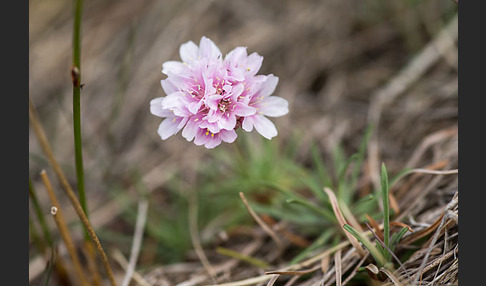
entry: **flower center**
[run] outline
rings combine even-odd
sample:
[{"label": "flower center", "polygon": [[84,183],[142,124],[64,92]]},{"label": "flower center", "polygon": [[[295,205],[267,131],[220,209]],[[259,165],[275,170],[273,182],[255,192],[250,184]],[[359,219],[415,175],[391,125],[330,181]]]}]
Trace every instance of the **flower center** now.
[{"label": "flower center", "polygon": [[223,113],[225,113],[225,112],[228,108],[228,107],[230,104],[231,103],[230,100],[225,98],[226,99],[221,99],[221,100],[218,105],[219,110]]}]

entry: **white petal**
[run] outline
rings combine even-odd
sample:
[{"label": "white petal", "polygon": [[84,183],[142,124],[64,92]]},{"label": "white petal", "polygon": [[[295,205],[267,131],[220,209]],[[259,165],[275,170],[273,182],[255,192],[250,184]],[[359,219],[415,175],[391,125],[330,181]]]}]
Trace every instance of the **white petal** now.
[{"label": "white petal", "polygon": [[262,65],[263,59],[264,58],[256,53],[252,53],[252,54],[248,56],[247,60],[246,69],[250,74],[254,75],[258,72]]},{"label": "white petal", "polygon": [[221,138],[224,142],[231,143],[235,141],[237,137],[237,132],[236,134],[235,130],[221,130],[220,134]]},{"label": "white petal", "polygon": [[192,141],[194,138],[198,129],[199,129],[197,125],[194,121],[195,120],[191,118],[187,123],[185,127],[182,132],[182,136],[188,141]]},{"label": "white petal", "polygon": [[218,121],[218,126],[222,129],[231,130],[235,128],[236,124],[236,116],[232,114],[226,113],[221,116],[221,117]]},{"label": "white petal", "polygon": [[174,84],[167,78],[168,79],[161,80],[161,85],[165,93],[168,94],[178,91],[178,90]]},{"label": "white petal", "polygon": [[214,136],[208,135],[208,139],[205,145],[204,145],[207,149],[211,149],[216,147],[217,146],[221,144],[221,137],[216,135]]},{"label": "white petal", "polygon": [[215,44],[215,43],[208,38],[204,36],[203,36],[200,41],[199,48],[199,56],[204,57],[206,57],[214,59],[221,59],[221,52],[219,49]]},{"label": "white petal", "polygon": [[256,109],[253,107],[249,106],[246,104],[239,102],[237,102],[236,105],[234,113],[238,116],[243,116],[243,117],[252,115],[256,113]]},{"label": "white petal", "polygon": [[167,117],[172,115],[172,113],[170,110],[164,109],[162,107],[161,103],[164,98],[165,97],[161,97],[153,99],[150,102],[150,112],[154,115],[158,116],[159,117]]},{"label": "white petal", "polygon": [[281,97],[275,96],[269,96],[264,98],[260,104],[260,110],[263,114],[264,115],[274,117],[282,116],[288,113],[289,112],[288,107],[288,101]]},{"label": "white petal", "polygon": [[242,124],[242,129],[248,132],[251,132],[253,129],[253,124],[254,126],[253,119],[255,116],[244,117]]},{"label": "white petal", "polygon": [[275,90],[278,83],[279,78],[275,76],[272,74],[271,74],[267,76],[266,79],[261,85],[258,92],[258,95],[262,97],[268,96],[272,94]]},{"label": "white petal", "polygon": [[171,110],[180,106],[181,104],[180,98],[182,97],[184,93],[182,92],[176,92],[168,94],[166,97],[165,96],[161,102],[162,108]]},{"label": "white petal", "polygon": [[178,127],[180,120],[175,117],[169,117],[162,121],[162,122],[159,126],[158,130],[158,134],[159,134],[162,140],[164,140],[173,135],[177,133],[180,129]]},{"label": "white petal", "polygon": [[185,65],[178,61],[166,61],[168,62],[164,62],[162,66],[163,67],[162,72],[163,73],[167,75],[169,71],[172,72],[176,73],[180,73],[186,70],[187,67]]},{"label": "white petal", "polygon": [[269,119],[265,117],[260,115],[261,116],[255,116],[254,121],[254,126],[257,131],[264,137],[268,139],[270,139],[278,134],[277,130],[275,126]]},{"label": "white petal", "polygon": [[225,57],[225,64],[226,64],[230,67],[236,67],[240,61],[246,58],[247,56],[247,48],[245,47],[237,47],[228,53]]},{"label": "white petal", "polygon": [[179,53],[181,58],[183,62],[185,62],[189,63],[197,59],[199,50],[198,46],[193,42],[192,41],[188,41],[180,46]]}]

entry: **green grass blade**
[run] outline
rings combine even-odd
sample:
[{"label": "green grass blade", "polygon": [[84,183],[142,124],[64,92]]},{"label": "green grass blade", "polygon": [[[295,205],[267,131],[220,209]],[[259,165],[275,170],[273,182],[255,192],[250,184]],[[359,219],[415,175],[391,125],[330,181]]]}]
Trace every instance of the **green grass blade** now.
[{"label": "green grass blade", "polygon": [[319,207],[310,202],[306,199],[298,195],[291,191],[276,184],[272,182],[262,181],[261,183],[266,186],[270,187],[286,195],[291,199],[292,199],[292,202],[298,203],[307,207],[317,213],[322,215],[326,218],[331,221],[334,221],[334,215],[326,209],[322,208]]},{"label": "green grass blade", "polygon": [[384,163],[382,163],[381,170],[381,184],[382,188],[383,204],[383,210],[384,232],[384,244],[388,247],[390,247],[390,230],[389,197],[389,192],[388,177],[386,167]]},{"label": "green grass blade", "polygon": [[334,233],[334,230],[330,229],[324,231],[313,243],[304,250],[301,252],[290,261],[289,265],[292,265],[298,263],[304,259],[313,251],[317,249],[327,243]]},{"label": "green grass blade", "polygon": [[371,242],[366,236],[360,233],[355,229],[351,226],[347,224],[346,223],[343,227],[343,228],[350,233],[359,241],[366,247],[375,260],[379,266],[380,267],[384,266],[387,260],[386,259],[383,255],[381,251],[374,245]]},{"label": "green grass blade", "polygon": [[409,230],[408,227],[403,227],[398,233],[394,233],[391,238],[390,243],[391,244],[389,248],[393,251],[398,243],[401,239],[406,233]]},{"label": "green grass blade", "polygon": [[35,213],[38,218],[44,238],[48,246],[51,248],[53,247],[53,242],[51,234],[46,222],[45,218],[40,206],[37,196],[30,179],[29,180],[29,194],[34,210]]}]

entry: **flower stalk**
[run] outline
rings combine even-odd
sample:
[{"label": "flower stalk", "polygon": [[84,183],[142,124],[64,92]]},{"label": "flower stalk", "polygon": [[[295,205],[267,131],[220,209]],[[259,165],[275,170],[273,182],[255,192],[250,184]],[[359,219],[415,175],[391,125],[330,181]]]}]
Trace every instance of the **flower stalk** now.
[{"label": "flower stalk", "polygon": [[[74,13],[73,38],[72,42],[73,48],[73,65],[71,71],[73,86],[73,127],[74,133],[75,155],[75,163],[78,188],[78,192],[79,200],[85,214],[88,216],[88,212],[86,200],[84,181],[84,172],[82,150],[81,123],[81,104],[80,100],[81,92],[81,67],[80,63],[81,53],[81,24],[83,0],[75,0]],[[89,235],[85,231],[85,238],[89,240]]]}]

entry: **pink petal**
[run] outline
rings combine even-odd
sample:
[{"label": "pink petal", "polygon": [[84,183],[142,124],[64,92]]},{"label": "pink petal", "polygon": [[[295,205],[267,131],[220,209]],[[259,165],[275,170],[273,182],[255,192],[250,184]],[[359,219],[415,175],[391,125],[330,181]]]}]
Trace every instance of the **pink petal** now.
[{"label": "pink petal", "polygon": [[277,130],[274,124],[267,118],[263,116],[259,115],[258,115],[254,117],[254,126],[257,131],[264,137],[268,139],[270,139],[278,134]]},{"label": "pink petal", "polygon": [[234,112],[235,115],[238,116],[244,116],[242,117],[253,115],[256,113],[256,108],[249,106],[246,104],[239,102],[237,102],[236,105]]},{"label": "pink petal", "polygon": [[263,61],[263,57],[259,55],[257,53],[253,53],[247,57],[246,69],[251,75],[255,75],[259,70],[261,67]]},{"label": "pink petal", "polygon": [[212,133],[212,134],[207,135],[208,139],[204,146],[208,149],[212,149],[221,144],[221,137],[217,134]]},{"label": "pink petal", "polygon": [[192,141],[194,138],[199,128],[195,121],[194,122],[195,118],[191,117],[188,121],[185,127],[182,132],[182,136],[188,141]]},{"label": "pink petal", "polygon": [[185,65],[178,61],[166,61],[168,62],[164,62],[162,66],[163,67],[162,72],[163,73],[167,75],[169,71],[175,73],[181,73],[185,71],[186,71],[187,67]]},{"label": "pink petal", "polygon": [[247,48],[245,47],[237,47],[231,51],[225,56],[225,60],[224,61],[227,66],[231,68],[237,67],[239,63],[247,57]]},{"label": "pink petal", "polygon": [[180,129],[181,128],[178,128],[179,123],[182,118],[173,117],[169,117],[162,121],[162,122],[159,126],[158,130],[158,134],[159,134],[162,140],[164,140],[173,135],[177,133]]},{"label": "pink petal", "polygon": [[161,80],[161,85],[165,93],[168,94],[178,91],[178,88],[167,78],[168,79]]},{"label": "pink petal", "polygon": [[199,56],[204,57],[205,57],[217,60],[217,59],[221,59],[221,52],[217,46],[208,38],[204,36],[203,36],[200,41],[199,48]]},{"label": "pink petal", "polygon": [[164,97],[161,103],[161,104],[164,109],[172,109],[180,107],[182,103],[181,103],[180,99],[183,95],[184,97],[184,92],[178,92],[180,91],[172,93],[171,93]]},{"label": "pink petal", "polygon": [[235,130],[221,130],[220,134],[222,141],[229,143],[231,143],[235,141],[237,137],[237,132],[236,134]]},{"label": "pink petal", "polygon": [[151,99],[150,106],[150,112],[154,115],[161,117],[168,117],[172,115],[173,113],[169,110],[162,108],[162,107],[161,103],[164,98],[165,97],[160,97],[152,100]]},{"label": "pink petal", "polygon": [[205,128],[209,130],[210,132],[215,133],[219,133],[221,130],[221,128],[219,127],[217,122],[211,122],[213,123],[206,121],[208,120],[203,120],[205,121],[202,121],[199,127],[204,129]]},{"label": "pink petal", "polygon": [[260,111],[264,115],[274,117],[282,116],[288,113],[288,101],[281,97],[275,96],[269,96],[264,98],[260,104]]},{"label": "pink petal", "polygon": [[180,46],[179,53],[182,60],[184,62],[190,63],[198,58],[198,54],[199,50],[198,46],[193,42],[192,41],[188,41]]},{"label": "pink petal", "polygon": [[209,138],[207,137],[211,137],[208,132],[208,135],[206,135],[207,130],[206,132],[205,130],[199,128],[195,136],[194,140],[194,144],[199,145],[197,146],[205,144],[209,141]]},{"label": "pink petal", "polygon": [[273,75],[274,74],[269,74],[271,75],[266,76],[266,80],[261,84],[257,93],[259,97],[265,97],[271,95],[275,90],[278,83],[279,78]]},{"label": "pink petal", "polygon": [[255,116],[244,117],[242,124],[242,129],[248,132],[251,132],[253,130],[254,122],[254,118]]},{"label": "pink petal", "polygon": [[227,112],[225,113],[224,113],[218,121],[218,126],[222,129],[231,130],[235,128],[236,124],[236,116]]}]

